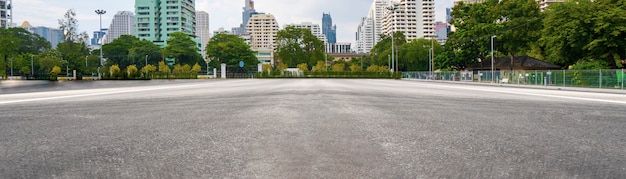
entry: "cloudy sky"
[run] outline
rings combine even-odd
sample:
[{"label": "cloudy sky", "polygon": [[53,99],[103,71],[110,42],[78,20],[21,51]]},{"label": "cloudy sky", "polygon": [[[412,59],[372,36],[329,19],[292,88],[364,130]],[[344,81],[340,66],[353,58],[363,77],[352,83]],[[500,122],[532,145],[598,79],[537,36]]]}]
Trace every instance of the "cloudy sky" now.
[{"label": "cloudy sky", "polygon": [[[322,12],[331,13],[333,20],[338,29],[337,39],[341,42],[354,42],[354,35],[361,17],[366,16],[371,4],[372,0],[255,0],[256,11],[274,14],[281,26],[292,23],[310,22],[321,24]],[[76,9],[80,31],[87,31],[90,35],[99,28],[99,17],[93,10],[100,9],[106,10],[107,14],[102,16],[102,27],[108,27],[114,14],[118,11],[134,11],[134,0],[14,0],[14,23],[20,26],[23,21],[28,21],[34,26],[58,27],[58,21],[68,9]],[[228,30],[232,27],[238,26],[241,22],[241,12],[244,5],[244,0],[196,0],[196,9],[210,13],[210,27],[212,31],[222,27]],[[436,0],[436,19],[442,22],[445,18],[445,8],[453,7],[453,0]]]}]

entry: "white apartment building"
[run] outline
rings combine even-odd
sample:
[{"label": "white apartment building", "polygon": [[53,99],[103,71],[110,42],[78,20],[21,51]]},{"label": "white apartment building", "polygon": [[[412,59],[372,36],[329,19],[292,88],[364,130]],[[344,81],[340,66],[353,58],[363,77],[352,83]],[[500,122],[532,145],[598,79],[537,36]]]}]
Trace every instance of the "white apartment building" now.
[{"label": "white apartment building", "polygon": [[[253,50],[259,52],[264,52],[273,51],[276,46],[276,40],[277,34],[279,30],[279,26],[274,16],[270,14],[254,14],[249,18],[246,28],[247,32],[250,36],[250,45]],[[273,56],[269,60],[271,64],[275,64]],[[268,60],[264,59],[263,60],[266,64]]]},{"label": "white apartment building", "polygon": [[423,38],[430,39],[435,38],[435,11],[434,0],[397,0],[392,2],[393,5],[387,9],[383,20],[383,24],[382,28],[383,34],[390,35],[394,32],[403,32],[405,35],[407,40],[410,41],[416,39]]},{"label": "white apartment building", "polygon": [[325,35],[321,33],[321,29],[319,24],[314,24],[311,22],[303,22],[299,24],[288,24],[284,26],[287,27],[292,26],[296,28],[309,29],[313,35],[315,35],[317,38],[325,43],[328,41]]},{"label": "white apartment building", "polygon": [[561,2],[565,2],[565,0],[536,0],[540,5],[540,7],[541,11],[545,11],[550,4],[555,3]]},{"label": "white apartment building", "polygon": [[12,5],[12,0],[0,0],[0,28],[7,28],[11,26],[12,26],[12,9],[13,3]]},{"label": "white apartment building", "polygon": [[103,38],[104,39],[104,43],[102,44],[106,44],[109,43],[118,38],[122,35],[131,35],[135,36],[135,17],[133,12],[127,11],[119,11],[114,16],[108,30],[106,34]]},{"label": "white apartment building", "polygon": [[383,34],[382,28],[383,24],[383,19],[385,15],[385,11],[389,6],[388,0],[374,0],[368,12],[367,17],[362,18],[357,30],[356,37],[356,51],[359,53],[369,53],[371,49],[375,46],[375,44],[381,40],[380,34]]},{"label": "white apartment building", "polygon": [[455,5],[461,3],[459,2],[463,2],[465,4],[470,4],[479,3],[486,2],[486,0],[455,0],[454,3],[455,1]]},{"label": "white apartment building", "polygon": [[367,17],[371,19],[373,27],[372,26],[374,38],[374,43],[371,45],[373,46],[378,42],[382,39],[381,38],[380,34],[383,34],[383,20],[385,16],[385,11],[389,6],[388,0],[374,0],[374,1],[371,6]]},{"label": "white apartment building", "polygon": [[367,17],[363,17],[358,27],[356,34],[356,45],[355,49],[357,53],[369,53],[373,47],[375,43],[375,38],[374,29],[373,21],[372,19]]},{"label": "white apartment building", "polygon": [[210,18],[208,13],[204,11],[197,11],[196,14],[196,36],[200,42],[201,44],[201,53],[204,59],[206,59],[206,47],[211,38],[210,33],[209,18]]}]

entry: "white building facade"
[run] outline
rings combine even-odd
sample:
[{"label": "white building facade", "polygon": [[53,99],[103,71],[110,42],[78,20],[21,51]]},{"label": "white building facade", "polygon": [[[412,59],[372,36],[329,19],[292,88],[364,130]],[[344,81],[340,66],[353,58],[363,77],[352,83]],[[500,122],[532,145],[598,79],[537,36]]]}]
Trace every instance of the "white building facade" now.
[{"label": "white building facade", "polygon": [[289,24],[284,26],[287,27],[291,26],[296,28],[309,29],[313,35],[317,37],[317,38],[325,43],[327,43],[328,40],[324,34],[322,34],[321,29],[319,24],[314,24],[311,22],[303,22],[299,24]]},{"label": "white building facade", "polygon": [[[246,28],[247,32],[250,36],[250,45],[253,51],[262,52],[273,52],[276,47],[276,39],[279,28],[278,22],[274,16],[270,14],[254,14],[249,18]],[[267,64],[267,60],[271,64],[275,64],[273,57],[271,55],[271,59],[262,61]]]},{"label": "white building facade", "polygon": [[136,29],[135,28],[135,16],[133,12],[127,11],[119,11],[114,16],[106,34],[103,38],[104,38],[104,44],[105,44],[109,43],[118,38],[122,35],[130,35],[135,36]]},{"label": "white building facade", "polygon": [[384,35],[390,35],[394,32],[403,32],[407,40],[409,41],[420,38],[431,39],[435,38],[435,4],[434,0],[397,0],[392,2],[392,7],[386,10],[382,25],[382,30]]},{"label": "white building facade", "polygon": [[0,28],[6,28],[11,27],[13,23],[12,20],[12,11],[13,7],[12,0],[0,0]]},{"label": "white building facade", "polygon": [[196,36],[200,42],[201,44],[200,51],[201,49],[201,55],[202,55],[205,60],[206,58],[206,47],[211,38],[210,29],[210,24],[209,26],[210,18],[209,13],[208,13],[204,11],[197,11],[196,14]]}]

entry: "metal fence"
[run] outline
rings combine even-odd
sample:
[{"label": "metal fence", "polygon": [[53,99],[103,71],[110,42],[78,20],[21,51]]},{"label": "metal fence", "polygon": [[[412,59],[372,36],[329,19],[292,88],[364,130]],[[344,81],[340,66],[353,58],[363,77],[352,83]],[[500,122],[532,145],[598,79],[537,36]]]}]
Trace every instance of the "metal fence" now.
[{"label": "metal fence", "polygon": [[574,87],[613,89],[619,89],[624,90],[624,84],[626,76],[626,70],[622,69],[614,69],[612,70],[544,70],[546,71],[533,70],[494,71],[492,75],[492,71],[474,71],[452,72],[403,72],[403,78],[410,79],[430,80],[451,81],[461,81],[483,83],[512,84],[519,85],[551,86]]}]

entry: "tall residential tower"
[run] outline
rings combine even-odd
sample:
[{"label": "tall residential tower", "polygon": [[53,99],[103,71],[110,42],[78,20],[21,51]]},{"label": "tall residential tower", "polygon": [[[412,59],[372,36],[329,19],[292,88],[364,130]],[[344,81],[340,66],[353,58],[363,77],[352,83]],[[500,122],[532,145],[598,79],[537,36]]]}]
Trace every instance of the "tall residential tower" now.
[{"label": "tall residential tower", "polygon": [[106,34],[104,37],[104,44],[105,44],[109,43],[118,38],[122,35],[135,35],[135,16],[133,12],[127,11],[119,11],[114,16]]},{"label": "tall residential tower", "polygon": [[162,47],[166,46],[170,34],[174,32],[181,32],[194,37],[196,33],[195,31],[196,27],[195,0],[135,0],[136,24],[136,34],[138,38],[149,40]]},{"label": "tall residential tower", "polygon": [[199,11],[197,12],[196,13],[196,19],[197,23],[196,30],[196,35],[199,40],[200,39],[202,56],[206,59],[206,52],[205,54],[206,47],[211,37],[210,36],[209,15],[210,14],[204,11]]},{"label": "tall residential tower", "polygon": [[383,34],[389,35],[393,32],[403,32],[408,41],[421,38],[431,39],[435,38],[435,0],[396,0],[391,2],[392,4],[386,11],[383,21]]},{"label": "tall residential tower", "polygon": [[12,11],[13,7],[12,0],[0,0],[0,28],[7,28],[11,26],[13,22],[12,21]]}]

